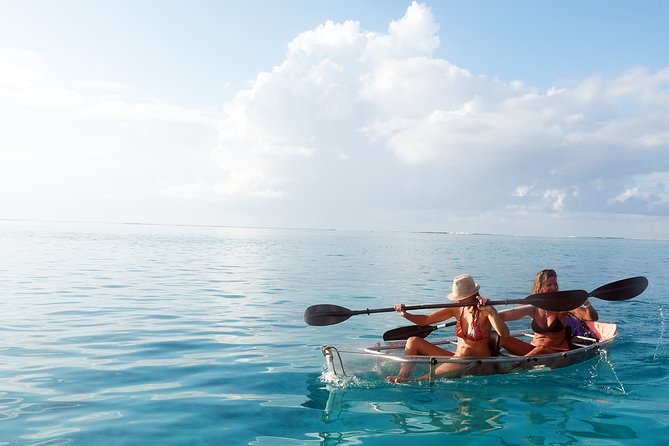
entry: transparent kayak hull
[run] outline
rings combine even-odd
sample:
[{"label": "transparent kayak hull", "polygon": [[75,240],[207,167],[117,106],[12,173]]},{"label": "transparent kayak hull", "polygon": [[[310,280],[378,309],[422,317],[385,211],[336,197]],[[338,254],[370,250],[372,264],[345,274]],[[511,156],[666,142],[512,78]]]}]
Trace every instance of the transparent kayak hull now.
[{"label": "transparent kayak hull", "polygon": [[[514,356],[502,352],[499,356],[491,357],[470,358],[447,356],[403,356],[405,341],[380,342],[372,346],[357,348],[341,348],[330,345],[320,347],[325,359],[326,371],[332,378],[343,378],[360,375],[376,375],[382,379],[390,375],[395,375],[403,362],[414,363],[411,379],[428,374],[431,379],[456,378],[466,376],[504,374],[528,371],[548,370],[568,367],[588,360],[599,355],[600,351],[609,349],[617,337],[617,324],[590,321],[589,326],[599,339],[585,338],[575,338],[573,342],[576,348],[563,352],[531,356]],[[441,338],[430,341],[447,349],[457,343],[455,338]],[[435,370],[442,364],[454,364],[453,370],[443,374],[436,374]],[[510,333],[515,337],[530,336],[526,332],[519,331]]]}]

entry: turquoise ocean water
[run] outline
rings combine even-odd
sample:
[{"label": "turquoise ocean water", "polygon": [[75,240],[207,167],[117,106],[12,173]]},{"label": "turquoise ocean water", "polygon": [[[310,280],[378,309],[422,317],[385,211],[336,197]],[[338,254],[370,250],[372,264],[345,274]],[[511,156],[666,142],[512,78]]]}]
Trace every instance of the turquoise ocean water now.
[{"label": "turquoise ocean water", "polygon": [[[422,233],[356,232],[0,221],[0,445],[402,445],[426,441],[468,445],[665,445],[669,436],[669,369],[666,328],[669,297],[669,242],[616,239],[550,238]],[[482,286],[482,294],[493,299],[522,298],[528,294],[535,271],[547,267],[558,269],[561,289],[592,289],[615,280],[638,275],[649,277],[650,285],[643,295],[626,302],[594,301],[603,321],[618,322],[620,337],[608,354],[587,363],[552,372],[469,378],[428,385],[395,385],[371,381],[336,386],[322,382],[321,344],[345,345],[376,342],[387,329],[407,324],[394,313],[356,316],[333,327],[310,327],[302,319],[306,306],[329,302],[356,309],[442,302],[454,275],[469,271]]]}]

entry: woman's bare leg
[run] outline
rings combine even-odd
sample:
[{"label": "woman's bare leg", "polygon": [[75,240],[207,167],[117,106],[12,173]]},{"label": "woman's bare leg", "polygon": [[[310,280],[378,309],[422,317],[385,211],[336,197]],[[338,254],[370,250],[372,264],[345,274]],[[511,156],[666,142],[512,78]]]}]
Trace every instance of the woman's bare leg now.
[{"label": "woman's bare leg", "polygon": [[563,350],[548,347],[544,345],[535,346],[510,336],[500,336],[500,346],[504,347],[510,354],[521,356],[530,356],[558,352]]},{"label": "woman's bare leg", "polygon": [[[412,337],[407,340],[405,347],[405,356],[423,355],[424,356],[452,356],[453,353],[435,345],[424,339],[419,337]],[[389,376],[386,378],[388,381],[397,383],[409,380],[409,375],[416,364],[409,362],[403,362],[397,376]]]},{"label": "woman's bare leg", "polygon": [[522,356],[527,355],[535,349],[533,345],[511,336],[500,336],[500,346],[505,348],[508,352],[514,355]]}]

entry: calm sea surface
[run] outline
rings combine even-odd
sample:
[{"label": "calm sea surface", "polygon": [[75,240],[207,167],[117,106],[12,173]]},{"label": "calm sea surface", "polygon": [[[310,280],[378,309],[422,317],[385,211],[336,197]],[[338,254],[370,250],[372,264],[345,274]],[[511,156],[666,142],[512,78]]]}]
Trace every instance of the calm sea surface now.
[{"label": "calm sea surface", "polygon": [[[459,445],[660,445],[669,439],[669,367],[666,330],[669,307],[669,242],[614,239],[543,238],[415,233],[321,231],[0,221],[0,445],[401,445],[429,441]],[[592,289],[615,280],[644,274],[651,282],[644,294],[624,303],[593,300],[603,321],[618,322],[620,336],[608,355],[574,367],[552,372],[470,378],[427,385],[391,385],[380,381],[336,386],[322,382],[321,344],[345,345],[376,342],[386,330],[407,324],[394,313],[357,316],[334,326],[312,327],[303,322],[304,308],[317,303],[334,303],[353,309],[442,302],[454,275],[469,271],[482,286],[482,295],[496,299],[521,298],[529,294],[533,273],[548,266],[558,270],[561,289]]]}]

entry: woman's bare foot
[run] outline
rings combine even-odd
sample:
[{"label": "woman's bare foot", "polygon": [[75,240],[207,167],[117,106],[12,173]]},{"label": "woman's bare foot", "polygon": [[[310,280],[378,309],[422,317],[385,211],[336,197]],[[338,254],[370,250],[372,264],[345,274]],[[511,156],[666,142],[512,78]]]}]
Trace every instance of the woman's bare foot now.
[{"label": "woman's bare foot", "polygon": [[406,376],[398,375],[396,376],[387,376],[386,381],[387,381],[391,383],[400,383],[409,381],[409,378]]}]

